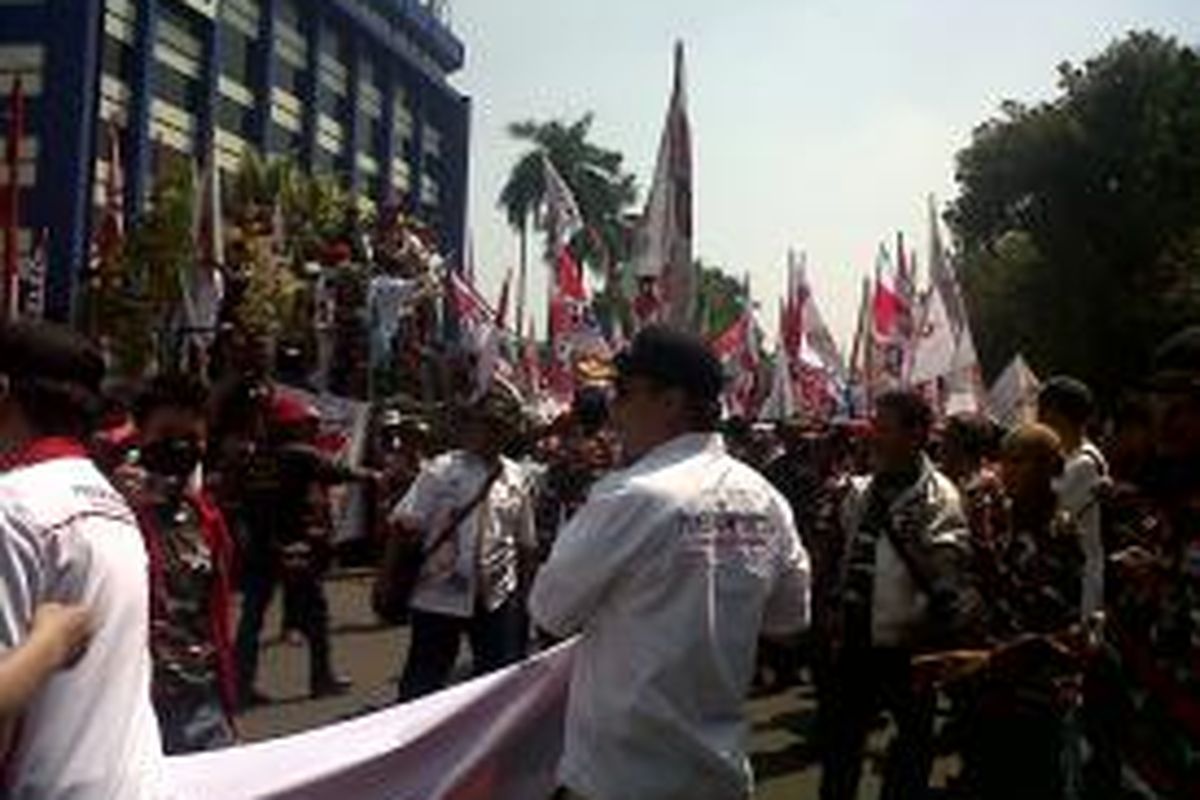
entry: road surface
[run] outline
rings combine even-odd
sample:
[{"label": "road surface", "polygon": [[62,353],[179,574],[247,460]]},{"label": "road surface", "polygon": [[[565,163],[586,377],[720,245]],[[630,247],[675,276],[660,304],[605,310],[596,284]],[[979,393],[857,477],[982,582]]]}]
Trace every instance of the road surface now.
[{"label": "road surface", "polygon": [[[238,721],[243,735],[253,742],[328,724],[391,701],[406,642],[403,631],[378,626],[368,605],[369,575],[349,572],[327,582],[334,632],[333,649],[336,668],[355,682],[353,692],[342,697],[313,701],[307,697],[307,647],[288,644],[279,640],[279,602],[274,603],[264,630],[265,643],[261,663],[260,687],[277,702],[252,710]],[[752,725],[751,745],[758,785],[757,800],[804,800],[817,797],[817,771],[811,737],[815,719],[815,703],[810,689],[799,688],[749,701],[748,710]],[[860,797],[873,798],[878,792],[879,736],[873,742]]]}]

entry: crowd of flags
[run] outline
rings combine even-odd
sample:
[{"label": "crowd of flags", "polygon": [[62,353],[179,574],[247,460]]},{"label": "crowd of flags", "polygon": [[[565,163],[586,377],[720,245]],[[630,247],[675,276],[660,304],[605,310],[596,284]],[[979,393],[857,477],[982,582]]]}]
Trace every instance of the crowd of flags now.
[{"label": "crowd of flags", "polygon": [[[924,393],[940,414],[984,411],[987,404],[963,296],[941,234],[936,204],[932,196],[928,202],[927,281],[920,287],[917,252],[907,246],[903,234],[880,246],[873,273],[864,279],[859,317],[849,355],[843,353],[827,326],[810,279],[806,254],[788,252],[774,350],[770,353],[746,277],[739,298],[714,298],[742,309],[723,330],[702,330],[725,367],[728,380],[724,399],[727,415],[752,420],[861,418],[868,415],[875,397],[891,388],[912,387]],[[530,395],[562,409],[577,387],[590,378],[586,365],[605,362],[639,328],[656,322],[691,329],[705,324],[697,315],[701,282],[693,257],[693,162],[682,44],[675,51],[674,79],[651,189],[635,228],[631,270],[636,289],[628,304],[633,331],[622,331],[618,314],[605,332],[597,322],[584,270],[572,254],[571,241],[588,231],[572,191],[549,157],[544,158],[545,183],[544,212],[548,233],[548,353],[541,359],[532,330],[520,314],[510,329],[503,312],[490,322],[467,322],[501,331],[506,344],[497,360],[490,352],[479,359],[513,374]],[[500,308],[508,308],[509,280],[505,280]],[[468,332],[469,341],[497,341]]]},{"label": "crowd of flags", "polygon": [[[942,414],[983,410],[987,403],[962,293],[942,238],[935,201],[930,197],[926,285],[919,289],[918,257],[899,234],[893,246],[881,243],[872,275],[864,278],[858,321],[848,358],[839,348],[821,313],[804,253],[788,252],[774,350],[769,354],[747,277],[740,298],[716,298],[742,309],[725,329],[704,331],[729,374],[725,400],[727,414],[752,420],[856,418],[868,415],[874,396],[893,387],[917,387]],[[682,44],[675,50],[674,77],[651,189],[634,231],[631,271],[635,287],[626,315],[614,314],[604,329],[597,320],[587,275],[571,249],[572,241],[589,233],[572,190],[548,156],[544,157],[544,216],[548,233],[547,348],[542,350],[525,309],[524,274],[518,277],[515,318],[508,320],[513,291],[511,270],[494,307],[475,289],[473,272],[448,270],[445,280],[445,310],[456,319],[461,344],[475,355],[477,389],[482,390],[498,376],[521,386],[530,398],[557,408],[566,407],[581,382],[605,377],[604,366],[639,328],[658,322],[689,329],[698,324],[701,282],[693,257],[693,162]],[[17,234],[20,149],[25,121],[20,81],[11,93],[7,127],[6,182],[0,186],[0,217],[5,235],[3,299],[5,316],[42,316],[45,301],[46,235],[39,232],[24,264],[18,264]],[[221,298],[220,267],[224,262],[220,178],[212,157],[196,170],[195,224],[196,268],[182,287],[184,328],[198,336],[213,326]],[[102,204],[94,221],[89,275],[101,281],[119,259],[125,236],[124,174],[118,129],[109,127]],[[621,318],[630,320],[634,330],[623,330]],[[1027,382],[1027,367],[1014,373]]]}]

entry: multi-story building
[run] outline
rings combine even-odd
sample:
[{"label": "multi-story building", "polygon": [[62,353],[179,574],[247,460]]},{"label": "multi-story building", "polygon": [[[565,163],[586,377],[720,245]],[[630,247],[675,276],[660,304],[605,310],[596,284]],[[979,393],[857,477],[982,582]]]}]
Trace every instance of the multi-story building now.
[{"label": "multi-story building", "polygon": [[[55,319],[69,316],[78,279],[88,260],[91,228],[103,200],[111,131],[118,131],[126,176],[125,213],[136,214],[148,198],[153,149],[162,145],[203,161],[214,152],[221,169],[232,172],[250,147],[267,156],[289,154],[309,171],[338,175],[358,196],[377,204],[398,202],[436,227],[447,253],[462,253],[466,207],[470,102],[447,81],[464,63],[464,47],[444,21],[440,3],[429,0],[0,0],[0,102],[6,102],[19,75],[26,102],[26,125],[18,174],[21,182],[21,242],[26,249],[38,229],[48,230],[47,312]],[[0,186],[7,183],[7,167],[0,163]]]}]

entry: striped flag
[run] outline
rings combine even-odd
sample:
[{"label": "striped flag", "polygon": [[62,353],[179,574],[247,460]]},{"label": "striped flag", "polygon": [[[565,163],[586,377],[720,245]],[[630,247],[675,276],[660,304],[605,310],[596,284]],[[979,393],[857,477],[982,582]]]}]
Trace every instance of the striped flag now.
[{"label": "striped flag", "polygon": [[658,153],[654,180],[637,231],[634,256],[636,274],[641,278],[656,278],[665,306],[665,323],[684,330],[692,327],[696,310],[699,283],[692,257],[693,223],[693,172],[690,124],[688,116],[683,43],[677,43],[675,52],[674,85]]}]

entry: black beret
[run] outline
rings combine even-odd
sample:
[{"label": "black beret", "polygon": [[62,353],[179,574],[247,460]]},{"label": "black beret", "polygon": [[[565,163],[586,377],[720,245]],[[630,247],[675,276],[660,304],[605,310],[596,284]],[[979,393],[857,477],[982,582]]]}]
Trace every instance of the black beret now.
[{"label": "black beret", "polygon": [[65,327],[51,323],[19,322],[0,326],[0,373],[14,381],[31,380],[49,381],[84,389],[94,394],[99,394],[105,371],[104,361],[98,349],[87,340]]},{"label": "black beret", "polygon": [[703,401],[712,402],[719,400],[725,381],[721,364],[706,342],[700,337],[690,333],[661,326],[650,326],[639,332],[628,349],[617,356],[615,363],[620,379],[638,376],[650,379],[664,387],[682,389],[690,396]]}]

